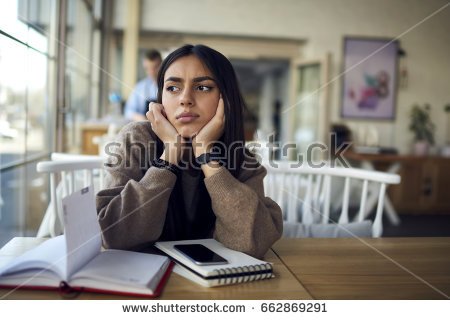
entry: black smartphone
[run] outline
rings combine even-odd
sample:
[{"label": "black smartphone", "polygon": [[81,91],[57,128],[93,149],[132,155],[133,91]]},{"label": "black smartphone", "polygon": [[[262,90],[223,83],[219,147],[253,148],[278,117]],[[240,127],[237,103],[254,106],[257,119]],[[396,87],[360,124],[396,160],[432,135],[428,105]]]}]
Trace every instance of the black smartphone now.
[{"label": "black smartphone", "polygon": [[185,245],[174,245],[174,248],[183,254],[188,258],[198,265],[210,265],[227,264],[228,261],[205,246],[200,244],[187,244]]}]

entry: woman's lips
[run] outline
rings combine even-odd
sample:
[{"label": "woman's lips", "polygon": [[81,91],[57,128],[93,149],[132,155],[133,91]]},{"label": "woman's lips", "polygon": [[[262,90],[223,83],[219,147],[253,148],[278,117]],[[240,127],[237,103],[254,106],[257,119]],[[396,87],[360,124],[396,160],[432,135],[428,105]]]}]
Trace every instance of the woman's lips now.
[{"label": "woman's lips", "polygon": [[179,117],[178,120],[183,123],[188,123],[193,121],[197,118],[199,117],[197,116],[181,116],[183,117]]},{"label": "woman's lips", "polygon": [[185,113],[180,114],[182,115],[177,116],[177,120],[178,120],[183,123],[188,123],[193,121],[200,116],[196,115],[198,114],[192,113],[187,112]]}]

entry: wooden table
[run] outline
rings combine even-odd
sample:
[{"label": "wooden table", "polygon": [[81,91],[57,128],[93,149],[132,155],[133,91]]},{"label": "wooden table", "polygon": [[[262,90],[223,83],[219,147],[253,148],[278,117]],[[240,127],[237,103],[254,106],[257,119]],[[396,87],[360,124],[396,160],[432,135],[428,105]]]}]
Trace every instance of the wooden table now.
[{"label": "wooden table", "polygon": [[[205,288],[172,273],[160,299],[448,299],[450,295],[450,238],[413,238],[343,239],[280,239],[264,258],[268,261],[273,262],[276,275],[274,279],[223,287]],[[56,292],[21,290],[14,291],[0,290],[0,298],[9,299],[62,299]],[[33,240],[25,238],[17,238],[16,246],[0,249],[0,263],[30,247]],[[79,299],[117,299],[128,298],[111,295],[84,293],[78,296]]]},{"label": "wooden table", "polygon": [[315,299],[448,299],[450,295],[450,238],[388,238],[366,239],[347,238],[335,239],[283,239],[276,243],[273,248],[284,264],[295,276],[311,295]]},{"label": "wooden table", "polygon": [[[206,288],[196,284],[172,272],[160,298],[161,299],[181,299],[185,300],[196,299],[231,299],[235,300],[244,299],[292,299],[299,300],[312,298],[302,285],[286,267],[271,249],[265,256],[265,260],[274,263],[275,278],[268,280],[263,280],[242,284],[223,287]],[[16,256],[42,242],[42,240],[35,238],[13,238],[15,239],[0,250],[0,263],[4,263]],[[63,299],[57,292],[51,291],[16,290],[12,292],[10,290],[0,289],[0,299]],[[83,293],[78,296],[78,299],[135,299],[137,298],[123,296],[89,293]]]}]

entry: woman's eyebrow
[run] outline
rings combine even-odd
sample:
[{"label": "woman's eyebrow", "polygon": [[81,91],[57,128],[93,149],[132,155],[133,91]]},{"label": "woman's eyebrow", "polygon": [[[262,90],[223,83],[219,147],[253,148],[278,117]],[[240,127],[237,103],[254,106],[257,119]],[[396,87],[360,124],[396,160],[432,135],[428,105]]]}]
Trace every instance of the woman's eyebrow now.
[{"label": "woman's eyebrow", "polygon": [[193,82],[201,82],[206,80],[210,80],[215,82],[216,81],[212,78],[208,76],[201,76],[203,77],[198,77],[193,79]]},{"label": "woman's eyebrow", "polygon": [[[197,77],[193,79],[193,82],[197,83],[200,82],[207,80],[215,81],[214,79],[208,76],[200,76],[202,77]],[[184,79],[177,77],[170,77],[166,79],[165,82],[171,81],[174,82],[180,82],[180,83],[184,82]]]}]

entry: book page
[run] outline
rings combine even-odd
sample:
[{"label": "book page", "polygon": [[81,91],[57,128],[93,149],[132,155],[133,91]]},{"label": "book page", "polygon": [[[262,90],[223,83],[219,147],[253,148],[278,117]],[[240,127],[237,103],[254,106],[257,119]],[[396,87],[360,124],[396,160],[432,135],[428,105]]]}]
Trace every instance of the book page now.
[{"label": "book page", "polygon": [[118,290],[122,287],[147,288],[153,291],[156,287],[163,275],[169,263],[169,259],[164,256],[129,251],[115,250],[107,250],[102,252],[79,271],[70,278],[70,285],[75,287],[80,286],[93,287],[100,288],[104,282],[108,282],[108,288],[114,288]]},{"label": "book page", "polygon": [[44,242],[48,240],[48,238],[23,237],[14,237],[0,249],[0,269],[7,264],[12,261],[16,258],[28,251],[35,248]]},{"label": "book page", "polygon": [[97,218],[97,214],[95,204],[95,195],[92,185],[67,196],[62,200],[63,206],[64,219],[67,251],[67,274],[70,276],[86,264],[100,252],[101,246],[101,230]]},{"label": "book page", "polygon": [[66,266],[66,255],[65,236],[63,235],[48,240],[36,247],[24,253],[7,264],[0,269],[0,276],[6,276],[33,269],[36,270],[36,275],[40,272],[44,272],[48,274],[45,270],[53,272],[58,281],[62,280],[67,281]]}]

